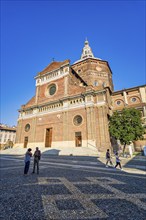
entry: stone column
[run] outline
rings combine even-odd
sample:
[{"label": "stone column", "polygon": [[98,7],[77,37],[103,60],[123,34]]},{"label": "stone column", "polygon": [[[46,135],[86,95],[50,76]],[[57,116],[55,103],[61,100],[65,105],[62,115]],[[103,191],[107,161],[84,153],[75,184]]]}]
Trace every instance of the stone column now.
[{"label": "stone column", "polygon": [[143,109],[143,114],[145,118],[146,116],[146,106],[144,106]]},{"label": "stone column", "polygon": [[20,143],[21,141],[20,142],[21,138],[21,130],[22,124],[22,120],[19,120],[17,124],[16,138],[16,143]]},{"label": "stone column", "polygon": [[36,90],[35,102],[37,105],[39,93],[39,85],[38,87],[37,85]]},{"label": "stone column", "polygon": [[18,121],[16,135],[16,144],[23,144],[24,142],[24,136],[23,135],[24,131],[22,130],[23,128],[23,119],[22,119]]},{"label": "stone column", "polygon": [[36,127],[37,119],[35,116],[32,120],[32,127],[31,136],[31,140],[29,141],[34,142],[36,141]]},{"label": "stone column", "polygon": [[97,147],[99,150],[100,151],[106,151],[107,148],[110,148],[111,144],[110,145],[110,140],[108,128],[108,122],[106,108],[105,106],[99,106],[101,107],[97,107]]},{"label": "stone column", "polygon": [[125,104],[128,104],[127,95],[125,91],[123,91],[123,93]]},{"label": "stone column", "polygon": [[146,103],[146,87],[143,87],[139,88],[140,96],[141,94],[141,99],[142,103]]},{"label": "stone column", "polygon": [[66,111],[64,112],[63,113],[63,141],[68,141],[68,134],[69,130],[68,121],[68,112]]},{"label": "stone column", "polygon": [[[146,104],[146,87],[142,87],[140,88],[139,89],[139,90],[141,98],[141,102]],[[144,106],[143,109],[143,116],[146,117],[146,106]]]},{"label": "stone column", "polygon": [[65,87],[64,91],[64,95],[67,95],[68,93],[68,76],[67,76],[65,77],[64,78],[64,89]]},{"label": "stone column", "polygon": [[86,119],[87,133],[87,143],[90,138],[91,140],[91,131],[92,133],[91,122],[90,124],[91,120],[90,117],[91,119],[90,107],[87,107],[86,110],[86,115],[87,115]]}]

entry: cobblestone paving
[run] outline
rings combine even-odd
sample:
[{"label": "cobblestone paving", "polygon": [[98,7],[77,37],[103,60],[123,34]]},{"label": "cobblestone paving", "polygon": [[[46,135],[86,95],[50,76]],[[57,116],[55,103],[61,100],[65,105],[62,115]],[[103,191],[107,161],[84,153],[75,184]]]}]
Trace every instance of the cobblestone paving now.
[{"label": "cobblestone paving", "polygon": [[[104,164],[98,162],[97,165],[100,169],[94,170],[91,165],[88,167],[86,163],[85,169],[77,167],[80,161],[77,162],[75,167],[69,167],[62,163],[60,166],[56,166],[56,158],[54,158],[54,166],[49,164],[49,158],[47,163],[47,158],[45,164],[42,163],[40,167],[40,174],[29,174],[28,176],[23,176],[23,159],[17,157],[16,160],[7,159],[1,160],[1,170],[0,174],[1,178],[0,185],[1,190],[0,197],[1,204],[0,209],[0,219],[3,220],[56,220],[79,220],[88,219],[93,220],[97,219],[118,220],[146,220],[146,179],[145,175],[134,174],[130,174],[117,170],[107,169]],[[29,172],[31,173],[32,169],[32,165]],[[71,160],[69,164],[73,164]]]}]

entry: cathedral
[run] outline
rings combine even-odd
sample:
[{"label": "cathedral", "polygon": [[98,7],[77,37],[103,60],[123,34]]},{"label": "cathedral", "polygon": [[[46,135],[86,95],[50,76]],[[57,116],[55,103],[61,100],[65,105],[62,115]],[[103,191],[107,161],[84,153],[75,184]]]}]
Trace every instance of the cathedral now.
[{"label": "cathedral", "polygon": [[81,58],[71,65],[69,60],[65,60],[60,62],[52,61],[47,67],[37,74],[35,78],[36,84],[35,94],[26,104],[21,106],[19,113],[16,137],[16,146],[26,148],[30,147],[32,148],[37,147],[47,151],[58,152],[58,154],[71,155],[97,155],[98,152],[105,152],[107,148],[113,147],[111,143],[108,127],[109,118],[115,110],[119,110],[119,111],[125,107],[131,107],[138,108],[141,112],[144,119],[146,118],[146,85],[136,87],[118,91],[114,91],[112,76],[112,71],[107,61],[94,57],[94,55],[88,41],[86,40],[82,51]]}]

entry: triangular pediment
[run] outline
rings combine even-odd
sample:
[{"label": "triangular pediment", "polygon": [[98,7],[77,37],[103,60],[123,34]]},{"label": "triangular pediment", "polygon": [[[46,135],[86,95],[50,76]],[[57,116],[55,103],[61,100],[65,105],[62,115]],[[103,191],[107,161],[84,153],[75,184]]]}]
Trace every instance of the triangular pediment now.
[{"label": "triangular pediment", "polygon": [[54,61],[48,65],[45,69],[38,73],[38,75],[42,75],[46,73],[51,72],[60,68],[64,66],[65,65],[69,64],[70,62],[70,60],[66,60],[61,62]]}]

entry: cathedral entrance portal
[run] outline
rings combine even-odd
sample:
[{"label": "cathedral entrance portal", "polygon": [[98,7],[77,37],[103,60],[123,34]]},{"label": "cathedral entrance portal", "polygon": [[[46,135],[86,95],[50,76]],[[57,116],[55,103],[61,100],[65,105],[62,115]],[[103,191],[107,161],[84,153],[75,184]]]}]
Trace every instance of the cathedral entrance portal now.
[{"label": "cathedral entrance portal", "polygon": [[52,128],[48,128],[47,130],[46,128],[46,134],[45,143],[45,147],[51,147],[52,139]]},{"label": "cathedral entrance portal", "polygon": [[82,139],[81,132],[75,132],[75,146],[78,147],[82,146]]},{"label": "cathedral entrance portal", "polygon": [[24,148],[27,148],[28,141],[28,137],[24,137]]}]

